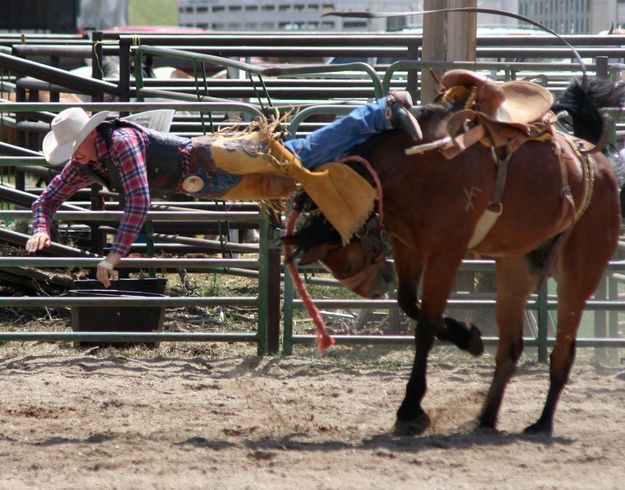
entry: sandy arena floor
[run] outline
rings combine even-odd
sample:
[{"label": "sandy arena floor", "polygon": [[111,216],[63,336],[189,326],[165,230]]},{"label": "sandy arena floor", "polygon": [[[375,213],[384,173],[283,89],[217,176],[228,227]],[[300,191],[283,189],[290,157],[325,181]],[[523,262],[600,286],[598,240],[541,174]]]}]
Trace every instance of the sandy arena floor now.
[{"label": "sandy arena floor", "polygon": [[618,368],[597,368],[579,361],[561,401],[553,437],[524,437],[519,433],[539,415],[546,392],[548,369],[526,358],[507,393],[500,419],[500,432],[473,432],[468,427],[476,414],[492,374],[492,358],[455,363],[435,358],[430,370],[428,395],[425,406],[434,421],[429,432],[417,437],[394,437],[390,432],[407,377],[410,357],[405,351],[401,359],[388,350],[373,362],[359,363],[349,351],[336,350],[322,360],[307,352],[290,358],[257,358],[252,355],[189,357],[178,356],[136,357],[122,351],[93,355],[50,347],[50,353],[1,357],[0,363],[0,488],[13,490],[22,488],[83,489],[95,488],[138,489],[148,488],[319,489],[498,488],[604,489],[625,487],[625,379]]}]

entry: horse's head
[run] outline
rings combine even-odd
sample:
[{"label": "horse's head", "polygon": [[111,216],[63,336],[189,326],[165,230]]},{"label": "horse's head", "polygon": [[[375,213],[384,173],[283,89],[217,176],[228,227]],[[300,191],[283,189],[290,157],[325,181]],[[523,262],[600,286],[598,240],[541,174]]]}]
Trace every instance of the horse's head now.
[{"label": "horse's head", "polygon": [[[319,233],[320,225],[331,228],[329,224],[322,218],[313,218],[294,234],[282,238],[283,244],[295,246],[300,265],[305,265],[318,261],[344,286],[359,295],[368,298],[378,298],[385,295],[394,279],[394,268],[385,259],[388,250],[388,246],[382,237],[382,230],[377,224],[377,219],[372,219],[363,228],[362,233],[355,235],[347,245],[342,245],[338,233],[332,229]],[[293,256],[286,259],[292,260]]]}]

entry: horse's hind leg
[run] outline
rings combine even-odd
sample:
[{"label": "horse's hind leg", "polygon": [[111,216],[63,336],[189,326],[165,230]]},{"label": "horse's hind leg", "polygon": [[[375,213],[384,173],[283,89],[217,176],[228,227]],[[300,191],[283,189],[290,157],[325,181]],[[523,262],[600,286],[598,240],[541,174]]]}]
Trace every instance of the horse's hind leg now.
[{"label": "horse's hind leg", "polygon": [[533,291],[537,284],[539,272],[532,267],[527,257],[514,257],[497,259],[497,297],[496,316],[499,329],[499,341],[496,356],[496,366],[494,376],[480,414],[478,418],[478,426],[488,428],[495,428],[498,414],[506,387],[516,368],[517,363],[523,351],[523,341],[522,336],[524,311],[528,297]]},{"label": "horse's hind leg", "polygon": [[[575,341],[586,299],[594,292],[602,277],[605,265],[612,255],[613,248],[608,243],[606,247],[601,246],[601,240],[595,240],[591,243],[583,244],[575,243],[575,236],[571,235],[561,250],[554,275],[558,283],[558,300],[556,341],[550,356],[550,384],[545,404],[541,415],[537,421],[525,429],[526,432],[537,432],[552,433],[553,421],[558,400],[567,381],[575,358]],[[601,233],[609,234],[609,230],[604,229]],[[601,236],[600,233],[591,235],[593,237]]]}]

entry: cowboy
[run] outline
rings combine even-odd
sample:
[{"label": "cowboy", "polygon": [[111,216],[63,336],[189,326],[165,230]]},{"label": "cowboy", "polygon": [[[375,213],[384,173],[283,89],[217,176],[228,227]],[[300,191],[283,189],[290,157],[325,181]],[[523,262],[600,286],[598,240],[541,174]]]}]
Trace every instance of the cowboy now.
[{"label": "cowboy", "polygon": [[[295,189],[295,177],[288,172],[276,173],[273,165],[261,158],[261,170],[256,164],[247,174],[245,165],[232,169],[231,160],[236,160],[236,154],[253,154],[258,148],[234,148],[228,139],[220,148],[212,135],[190,139],[152,130],[121,119],[106,121],[109,112],[100,112],[90,117],[80,108],[70,108],[59,113],[51,122],[51,130],[43,140],[43,153],[48,163],[57,164],[68,162],[33,204],[33,234],[26,243],[26,251],[33,253],[51,245],[49,230],[53,217],[59,206],[81,188],[97,183],[120,192],[124,213],[108,255],[97,265],[97,278],[108,288],[120,259],[126,255],[142,228],[153,197],[167,198],[178,192],[205,199],[240,200],[285,198]],[[351,147],[384,130],[395,128],[405,129],[415,140],[421,138],[418,124],[409,111],[412,103],[408,92],[398,92],[353,110],[350,114],[303,138],[293,139],[282,144],[272,141],[285,154],[297,156],[305,172],[336,159]],[[218,158],[218,148],[223,156]]]}]

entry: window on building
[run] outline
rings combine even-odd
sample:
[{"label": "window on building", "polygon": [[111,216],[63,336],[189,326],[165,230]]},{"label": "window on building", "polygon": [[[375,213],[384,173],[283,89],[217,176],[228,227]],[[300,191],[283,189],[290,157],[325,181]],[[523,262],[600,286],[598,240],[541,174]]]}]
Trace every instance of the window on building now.
[{"label": "window on building", "polygon": [[240,5],[232,5],[228,7],[228,11],[233,12],[238,12],[242,10],[242,6]]},{"label": "window on building", "polygon": [[319,9],[319,5],[317,4],[308,4],[307,7],[308,11],[311,12],[317,12]]},{"label": "window on building", "polygon": [[330,30],[335,28],[335,22],[333,21],[322,21],[321,26],[322,29],[330,29]]},{"label": "window on building", "polygon": [[343,28],[346,29],[366,29],[367,27],[367,22],[365,21],[344,21],[343,24]]},{"label": "window on building", "polygon": [[291,10],[292,6],[290,5],[280,5],[279,7],[279,11],[282,12],[286,12]]},{"label": "window on building", "polygon": [[273,11],[275,10],[275,6],[273,5],[263,5],[261,8],[262,11]]},{"label": "window on building", "polygon": [[212,7],[212,11],[213,13],[224,12],[225,10],[225,6],[214,6]]},{"label": "window on building", "polygon": [[246,5],[245,8],[246,11],[258,11],[258,5]]}]

